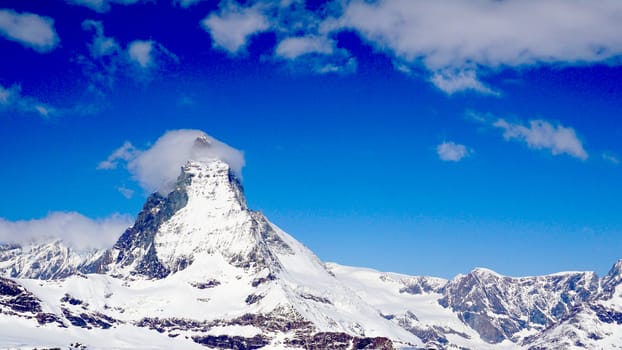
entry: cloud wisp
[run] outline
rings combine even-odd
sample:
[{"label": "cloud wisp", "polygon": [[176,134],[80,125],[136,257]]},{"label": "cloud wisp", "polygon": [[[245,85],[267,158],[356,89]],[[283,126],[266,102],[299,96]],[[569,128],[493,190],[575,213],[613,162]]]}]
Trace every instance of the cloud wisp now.
[{"label": "cloud wisp", "polygon": [[110,11],[111,7],[111,4],[128,5],[135,4],[142,0],[66,0],[66,2],[73,5],[77,5],[86,7],[98,12],[102,13]]},{"label": "cloud wisp", "polygon": [[440,160],[454,162],[458,162],[471,155],[473,150],[468,149],[465,145],[459,144],[450,141],[448,142],[444,142],[440,144],[436,147],[436,151],[438,156]]},{"label": "cloud wisp", "polygon": [[507,140],[515,140],[526,144],[529,148],[549,150],[552,155],[557,155],[566,154],[572,157],[584,160],[588,159],[588,154],[585,150],[581,141],[573,128],[551,123],[544,120],[530,120],[527,126],[520,123],[510,123],[505,120],[500,118],[491,125],[504,131],[502,136]]},{"label": "cloud wisp", "polygon": [[81,250],[106,248],[112,246],[126,228],[130,226],[132,222],[131,217],[117,214],[101,219],[92,219],[75,212],[53,212],[43,218],[30,220],[12,221],[0,218],[0,242],[19,244],[25,244],[60,239],[74,249]]},{"label": "cloud wisp", "polygon": [[183,8],[188,8],[197,4],[202,1],[206,1],[204,0],[174,0],[173,3]]},{"label": "cloud wisp", "polygon": [[59,114],[59,110],[56,108],[43,103],[34,97],[24,96],[21,92],[21,85],[14,84],[9,87],[0,86],[0,110],[6,110],[10,111],[12,110],[27,113],[34,113],[44,118],[47,118],[54,115]]},{"label": "cloud wisp", "polygon": [[499,92],[486,85],[478,79],[476,72],[473,70],[464,70],[462,71],[445,71],[435,72],[430,79],[430,82],[440,90],[444,92],[448,95],[452,95],[456,93],[470,91],[476,92],[485,95],[500,96]]},{"label": "cloud wisp", "polygon": [[602,159],[609,163],[613,164],[614,165],[618,165],[620,164],[620,160],[618,156],[610,152],[603,152],[601,155]]},{"label": "cloud wisp", "polygon": [[115,169],[120,162],[124,162],[128,170],[143,189],[149,192],[157,191],[165,195],[172,189],[175,182],[180,173],[180,169],[188,160],[204,161],[218,159],[228,163],[232,170],[240,177],[242,169],[245,164],[243,152],[231,147],[199,130],[173,130],[165,133],[147,150],[137,150],[131,143],[127,142],[115,151],[104,161],[98,165],[98,169]]},{"label": "cloud wisp", "polygon": [[60,40],[54,28],[54,20],[50,18],[31,13],[18,13],[14,11],[6,9],[0,9],[0,35],[6,39],[17,42],[24,46],[41,53],[46,53],[51,51],[56,48]]},{"label": "cloud wisp", "polygon": [[140,153],[128,140],[123,145],[114,151],[109,155],[107,159],[99,163],[97,167],[98,170],[108,170],[117,168],[120,161],[128,162],[136,158]]},{"label": "cloud wisp", "polygon": [[82,64],[84,73],[91,81],[90,89],[101,95],[106,91],[112,88],[116,80],[121,76],[128,76],[137,81],[148,81],[169,63],[179,63],[178,57],[156,41],[150,40],[136,40],[129,42],[125,48],[114,38],[106,36],[102,22],[91,20],[85,20],[82,24],[82,28],[93,33],[92,41],[88,44],[89,52],[88,56],[82,55],[78,57],[78,62]]}]

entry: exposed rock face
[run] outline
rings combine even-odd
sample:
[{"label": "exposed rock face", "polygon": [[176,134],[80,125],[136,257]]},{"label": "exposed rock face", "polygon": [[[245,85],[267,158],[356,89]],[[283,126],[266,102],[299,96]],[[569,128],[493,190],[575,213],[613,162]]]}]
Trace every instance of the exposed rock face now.
[{"label": "exposed rock face", "polygon": [[428,277],[416,276],[405,278],[401,279],[404,285],[399,291],[401,293],[415,294],[414,295],[429,293],[440,293],[443,289],[446,284],[446,281],[441,279]]},{"label": "exposed rock face", "polygon": [[610,270],[606,276],[602,280],[602,294],[601,298],[608,299],[613,298],[615,293],[616,287],[622,284],[622,260],[619,260]]},{"label": "exposed rock face", "polygon": [[188,174],[183,172],[175,189],[168,196],[164,197],[158,193],[152,194],[147,200],[137,218],[135,224],[124,232],[112,249],[108,251],[88,269],[96,272],[103,273],[116,269],[120,270],[128,269],[130,274],[152,278],[163,278],[171,274],[171,269],[162,265],[157,256],[154,242],[155,236],[163,223],[170,219],[176,212],[187,204],[188,198],[185,187],[190,181]]},{"label": "exposed rock face", "polygon": [[221,349],[251,350],[262,348],[269,344],[269,341],[264,337],[260,335],[256,335],[251,338],[247,338],[239,336],[230,336],[222,335],[220,336],[194,336],[192,339],[196,342],[210,348]]},{"label": "exposed rock face", "polygon": [[523,343],[529,350],[538,350],[551,348],[568,349],[617,349],[622,343],[622,260],[616,263],[601,281],[601,291],[592,295],[588,300],[572,309],[568,316],[546,329],[542,332],[526,339]]},{"label": "exposed rock face", "polygon": [[388,339],[383,337],[367,338],[356,337],[345,333],[324,332],[320,333],[317,333],[312,336],[299,336],[298,338],[288,341],[287,345],[305,349],[314,350],[334,349],[337,350],[364,349],[387,350],[393,350],[393,343]]},{"label": "exposed rock face", "polygon": [[444,296],[438,301],[442,306],[452,308],[462,320],[478,332],[483,339],[491,343],[497,343],[506,339],[517,341],[515,334],[525,329],[536,329],[541,330],[568,316],[575,307],[588,300],[599,289],[599,278],[593,273],[567,273],[534,277],[513,278],[499,275],[491,271],[483,269],[477,269],[467,275],[458,277],[447,284],[444,289]]},{"label": "exposed rock face", "polygon": [[52,313],[43,312],[41,302],[35,295],[19,284],[12,280],[0,277],[0,316],[2,315],[36,321],[39,326],[51,323],[55,323],[60,327],[66,327],[58,316]]},{"label": "exposed rock face", "polygon": [[33,294],[17,283],[9,279],[0,278],[0,305],[2,313],[6,313],[20,315],[25,315],[30,314],[35,315],[42,311],[39,298],[38,300]]}]

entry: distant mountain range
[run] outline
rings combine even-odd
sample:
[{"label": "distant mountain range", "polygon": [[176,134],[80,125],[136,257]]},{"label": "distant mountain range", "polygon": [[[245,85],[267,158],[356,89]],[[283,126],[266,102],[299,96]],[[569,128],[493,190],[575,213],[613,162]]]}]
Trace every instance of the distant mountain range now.
[{"label": "distant mountain range", "polygon": [[124,232],[113,247],[102,251],[76,252],[59,240],[27,245],[0,245],[0,339],[0,348],[129,349],[461,349],[622,349],[622,259],[602,279],[592,272],[567,272],[535,277],[507,277],[485,269],[478,269],[450,280],[431,277],[410,276],[321,262],[313,253],[258,212],[247,207],[241,184],[225,162],[214,160],[206,162],[189,161],[183,168],[173,191],[165,196],[155,193],[148,198],[134,225]]}]

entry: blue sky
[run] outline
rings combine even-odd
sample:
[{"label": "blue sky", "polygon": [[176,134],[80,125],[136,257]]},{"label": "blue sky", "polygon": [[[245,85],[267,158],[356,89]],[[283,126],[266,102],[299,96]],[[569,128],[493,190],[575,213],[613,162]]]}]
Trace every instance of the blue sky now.
[{"label": "blue sky", "polygon": [[[479,1],[313,1],[81,0],[29,1],[7,0],[0,9],[0,175],[6,199],[0,202],[0,237],[9,240],[48,234],[41,226],[53,232],[79,231],[87,241],[107,242],[139,211],[149,191],[121,160],[114,169],[102,169],[101,163],[127,142],[133,151],[147,150],[170,129],[199,129],[244,153],[243,179],[249,203],[328,261],[392,271],[450,277],[481,265],[509,275],[534,275],[566,270],[594,270],[603,275],[622,254],[622,189],[620,159],[622,155],[622,3],[616,0]],[[93,234],[111,238],[92,240]]]}]

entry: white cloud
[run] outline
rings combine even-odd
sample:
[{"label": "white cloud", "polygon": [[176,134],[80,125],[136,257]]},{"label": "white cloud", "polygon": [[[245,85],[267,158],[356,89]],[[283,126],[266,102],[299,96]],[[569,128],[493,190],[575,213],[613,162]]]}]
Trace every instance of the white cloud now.
[{"label": "white cloud", "polygon": [[446,70],[467,71],[477,70],[481,75],[501,67],[515,67],[538,64],[586,64],[606,62],[616,59],[615,64],[619,64],[622,49],[622,0],[547,0],[543,1],[507,0],[458,0],[436,1],[406,0],[380,0],[376,1],[354,0],[345,3],[342,13],[324,22],[322,28],[325,33],[335,32],[346,29],[353,29],[377,49],[390,55],[395,59],[423,67],[434,74],[432,82],[444,91],[457,92],[461,88],[477,92],[489,93],[489,88],[470,74],[450,80],[438,73]]},{"label": "white cloud", "polygon": [[603,160],[604,160],[612,164],[617,165],[620,163],[620,160],[618,156],[609,152],[603,152],[602,155]]},{"label": "white cloud", "polygon": [[311,72],[318,74],[347,74],[355,72],[358,67],[358,61],[348,53],[345,49],[337,48],[334,40],[322,36],[314,35],[300,37],[289,37],[282,40],[275,49],[275,58],[289,61],[290,66],[293,70]]},{"label": "white cloud", "polygon": [[[111,169],[110,164],[116,166],[116,160],[125,160],[129,171],[139,183],[143,189],[150,192],[155,191],[165,194],[170,191],[180,173],[180,168],[189,160],[205,161],[212,159],[219,159],[226,162],[237,175],[241,177],[241,171],[245,163],[244,156],[242,152],[227,145],[199,130],[173,130],[167,132],[157,140],[152,147],[144,151],[137,151],[126,145],[131,145],[128,141],[120,148],[113,152],[106,161],[100,163],[99,169]],[[126,151],[131,148],[131,152]]]},{"label": "white cloud", "polygon": [[480,81],[477,77],[476,72],[472,70],[463,70],[458,72],[450,71],[443,71],[434,73],[430,80],[437,88],[449,95],[451,95],[459,92],[470,91],[474,91],[482,94],[498,96],[501,94]]},{"label": "white cloud", "polygon": [[59,38],[54,27],[54,20],[48,17],[41,16],[31,13],[18,13],[14,11],[6,9],[0,9],[0,36],[4,37],[8,40],[14,41],[42,53],[48,52],[54,49],[59,44]]},{"label": "white cloud", "polygon": [[44,118],[61,113],[58,109],[44,103],[33,97],[22,95],[20,85],[15,84],[7,88],[1,85],[0,86],[0,110],[14,110],[27,113],[34,113]]},{"label": "white cloud", "polygon": [[24,244],[34,241],[40,241],[52,239],[61,239],[69,245],[78,250],[109,247],[116,241],[132,221],[130,217],[116,214],[103,219],[91,219],[75,212],[53,212],[44,218],[31,220],[11,221],[0,218],[0,242]]},{"label": "white cloud", "polygon": [[97,169],[101,169],[108,170],[117,168],[119,161],[123,161],[127,162],[135,158],[141,153],[129,142],[127,140],[123,145],[111,153],[106,160],[103,161],[98,164]]},{"label": "white cloud", "polygon": [[87,7],[95,11],[101,13],[110,11],[111,4],[129,5],[137,3],[142,0],[66,0],[67,3]]},{"label": "white cloud", "polygon": [[557,0],[535,1],[513,0],[481,0],[473,1],[457,0],[437,1],[381,0],[372,2],[361,0],[354,0],[349,3],[338,23],[339,27],[352,28],[378,47],[391,52],[401,58],[411,61],[420,59],[428,67],[434,69],[480,65],[494,67],[503,65],[514,66],[539,62],[598,62],[622,54],[622,37],[616,34],[622,31],[622,2],[615,0],[603,0],[596,2],[588,0]]},{"label": "white cloud", "polygon": [[334,42],[325,37],[317,36],[308,36],[304,37],[292,37],[282,40],[278,45],[275,51],[276,55],[288,59],[295,59],[305,54],[316,53],[327,55],[333,54],[334,48]]},{"label": "white cloud", "polygon": [[565,127],[559,124],[555,125],[543,120],[530,120],[528,127],[521,124],[512,124],[503,119],[497,119],[492,125],[503,130],[503,135],[506,140],[517,140],[526,143],[530,148],[537,149],[549,149],[553,155],[566,154],[584,160],[588,159],[588,154],[585,150],[581,141],[577,136],[574,129],[569,127]]},{"label": "white cloud", "polygon": [[461,144],[457,144],[453,142],[443,142],[437,146],[436,150],[440,160],[446,161],[450,161],[457,162],[468,156],[472,153],[467,147]]},{"label": "white cloud", "polygon": [[236,53],[246,47],[248,39],[253,35],[257,33],[262,32],[270,28],[270,24],[268,19],[260,10],[258,6],[252,7],[242,7],[233,3],[229,3],[219,11],[219,13],[209,14],[201,23],[202,27],[211,34],[214,46],[221,48],[232,53]]}]

